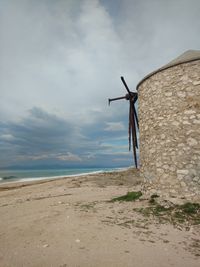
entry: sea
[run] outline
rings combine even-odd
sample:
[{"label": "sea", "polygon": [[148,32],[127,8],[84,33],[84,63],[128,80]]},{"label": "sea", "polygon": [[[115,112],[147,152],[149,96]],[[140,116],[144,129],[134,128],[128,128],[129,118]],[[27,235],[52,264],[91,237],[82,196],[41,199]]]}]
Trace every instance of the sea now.
[{"label": "sea", "polygon": [[94,174],[106,172],[110,172],[124,170],[128,168],[129,167],[125,168],[75,168],[55,169],[45,169],[39,170],[35,169],[31,170],[0,170],[0,183],[17,182],[32,181],[48,179],[54,179],[66,177],[80,176],[88,174]]}]

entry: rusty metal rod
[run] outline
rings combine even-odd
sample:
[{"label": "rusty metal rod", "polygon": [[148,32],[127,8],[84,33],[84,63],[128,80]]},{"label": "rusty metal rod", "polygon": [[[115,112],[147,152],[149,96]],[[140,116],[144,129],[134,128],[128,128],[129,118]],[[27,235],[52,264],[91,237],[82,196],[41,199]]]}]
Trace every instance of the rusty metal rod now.
[{"label": "rusty metal rod", "polygon": [[137,169],[137,156],[136,152],[137,142],[136,131],[135,126],[135,122],[134,113],[130,102],[130,109],[131,117],[130,115],[131,121],[131,128],[132,132],[131,130],[132,140],[133,154],[134,158],[135,166]]},{"label": "rusty metal rod", "polygon": [[120,97],[109,99],[108,98],[109,104],[110,106],[110,102],[123,99],[126,99],[126,96],[122,96],[124,97]]},{"label": "rusty metal rod", "polygon": [[130,96],[131,94],[131,93],[127,85],[123,76],[121,76],[121,80],[124,85],[126,89],[129,94]]},{"label": "rusty metal rod", "polygon": [[131,123],[132,122],[131,115],[132,115],[131,112],[131,105],[129,105],[129,125],[128,132],[129,146],[129,151],[131,151],[131,126],[132,128]]},{"label": "rusty metal rod", "polygon": [[137,113],[134,105],[133,104],[133,109],[135,117],[135,119],[137,124],[138,130],[139,128],[139,123]]},{"label": "rusty metal rod", "polygon": [[135,146],[137,149],[138,147],[137,136],[136,127],[135,120],[136,120],[134,112],[134,110],[132,110],[133,118],[133,127],[132,127],[134,132]]}]

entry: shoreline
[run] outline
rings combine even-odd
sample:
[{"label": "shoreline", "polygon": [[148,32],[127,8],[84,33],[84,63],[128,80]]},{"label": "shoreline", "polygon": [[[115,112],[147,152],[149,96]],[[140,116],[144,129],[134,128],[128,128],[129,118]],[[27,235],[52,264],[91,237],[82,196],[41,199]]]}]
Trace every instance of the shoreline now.
[{"label": "shoreline", "polygon": [[87,175],[100,174],[104,173],[117,172],[125,171],[134,168],[132,167],[121,167],[117,168],[108,168],[110,170],[105,170],[106,168],[102,168],[102,170],[93,171],[89,172],[84,172],[76,174],[62,175],[55,176],[33,177],[18,178],[14,179],[11,178],[9,182],[9,179],[5,179],[0,177],[0,186],[3,185],[13,183],[18,183],[23,182],[21,183],[30,182],[34,182],[46,180],[51,180],[67,178],[75,177],[79,177]]},{"label": "shoreline", "polygon": [[39,179],[35,179],[22,181],[22,180],[6,182],[0,182],[0,191],[9,190],[25,187],[29,186],[42,184],[51,182],[60,181],[66,181],[64,180],[71,182],[71,179],[76,179],[77,181],[81,179],[82,178],[86,178],[86,179],[91,177],[91,178],[95,176],[97,177],[97,179],[107,174],[113,174],[124,173],[132,171],[137,171],[136,169],[131,167],[126,167],[128,168],[121,168],[114,170],[110,171],[94,172],[88,173],[84,173],[77,175],[73,175],[65,176],[67,175],[62,176],[58,176],[57,178],[52,177],[52,178]]}]

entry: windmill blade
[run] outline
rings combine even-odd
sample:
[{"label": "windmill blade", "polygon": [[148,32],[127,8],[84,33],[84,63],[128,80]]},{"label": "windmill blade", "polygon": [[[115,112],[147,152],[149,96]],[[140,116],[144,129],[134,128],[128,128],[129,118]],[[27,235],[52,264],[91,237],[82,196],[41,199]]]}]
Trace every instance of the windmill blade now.
[{"label": "windmill blade", "polygon": [[131,130],[132,126],[131,125],[132,120],[131,117],[132,115],[131,112],[132,114],[131,109],[131,105],[130,103],[129,110],[129,126],[128,133],[129,147],[129,152],[131,149]]},{"label": "windmill blade", "polygon": [[136,92],[132,94],[134,94],[134,100],[133,98],[134,105],[138,99],[138,94]]},{"label": "windmill blade", "polygon": [[132,142],[133,152],[134,160],[136,168],[137,168],[137,157],[136,152],[137,140],[136,135],[135,122],[134,113],[132,109],[131,101],[130,100],[130,104],[131,110],[130,108],[131,117],[130,115],[131,119],[131,128]]},{"label": "windmill blade", "polygon": [[135,117],[135,119],[137,124],[138,130],[139,128],[139,123],[137,114],[134,103],[133,105],[133,109]]},{"label": "windmill blade", "polygon": [[[136,148],[133,144],[133,152],[134,158],[135,166],[137,169],[137,159]],[[132,141],[135,141],[133,140],[134,138],[132,133],[132,135]]]},{"label": "windmill blade", "polygon": [[128,87],[123,76],[121,76],[121,80],[125,87],[127,91],[131,98],[131,92]]},{"label": "windmill blade", "polygon": [[134,143],[136,147],[137,149],[138,147],[137,137],[136,128],[135,120],[136,120],[134,109],[134,105],[135,104],[131,103],[132,105],[132,112],[131,110],[132,114],[132,133],[134,137]]},{"label": "windmill blade", "polygon": [[137,126],[139,130],[139,125],[138,116],[136,111],[135,104],[138,99],[138,97],[137,93],[134,93],[133,104],[134,113],[137,125]]},{"label": "windmill blade", "polygon": [[135,118],[133,118],[133,127],[132,127],[135,140],[135,145],[138,150],[138,146],[137,135],[135,122]]}]

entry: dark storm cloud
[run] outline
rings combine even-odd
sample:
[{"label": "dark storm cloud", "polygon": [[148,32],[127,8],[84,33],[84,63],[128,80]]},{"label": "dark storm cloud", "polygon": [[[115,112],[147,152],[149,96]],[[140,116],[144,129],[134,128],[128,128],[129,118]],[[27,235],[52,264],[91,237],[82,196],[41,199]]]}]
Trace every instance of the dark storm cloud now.
[{"label": "dark storm cloud", "polygon": [[[1,153],[1,157],[5,158],[12,155],[18,160],[31,160],[42,158],[48,158],[48,153],[52,155],[59,156],[63,154],[67,153],[72,149],[73,145],[73,140],[78,137],[79,133],[75,126],[68,122],[54,115],[48,113],[38,108],[32,108],[27,117],[17,122],[10,122],[1,125],[0,132],[0,140],[1,144],[4,144],[4,153]],[[1,148],[2,151],[2,145]]]},{"label": "dark storm cloud", "polygon": [[112,150],[112,146],[102,142],[109,139],[121,138],[120,131],[117,129],[113,129],[117,132],[115,133],[105,135],[103,129],[105,127],[105,123],[93,123],[84,128],[85,127],[80,128],[76,125],[53,114],[51,114],[39,108],[34,107],[29,112],[28,116],[22,119],[16,123],[10,122],[0,124],[0,142],[1,148],[0,161],[3,167],[6,161],[8,165],[14,162],[16,164],[24,164],[28,162],[32,164],[37,161],[47,163],[52,161],[64,164],[78,163],[83,165],[89,161],[93,160],[93,164],[97,164],[99,158],[103,157],[102,154],[111,160],[113,155]]},{"label": "dark storm cloud", "polygon": [[62,149],[62,143],[68,143],[68,147],[72,136],[72,125],[59,118],[54,115],[49,114],[38,108],[34,108],[30,110],[30,115],[20,123],[10,125],[10,130],[14,135],[24,152],[31,149],[33,151],[37,148],[37,152],[41,152],[45,150],[48,151],[54,150],[55,148]]}]

